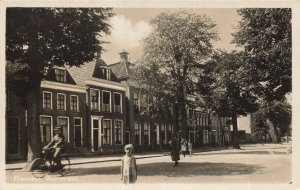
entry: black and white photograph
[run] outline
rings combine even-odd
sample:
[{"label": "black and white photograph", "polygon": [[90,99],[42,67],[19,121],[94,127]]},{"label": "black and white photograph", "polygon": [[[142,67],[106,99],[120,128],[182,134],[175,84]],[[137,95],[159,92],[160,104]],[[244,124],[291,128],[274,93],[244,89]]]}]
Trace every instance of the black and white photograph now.
[{"label": "black and white photograph", "polygon": [[299,153],[297,144],[299,140],[297,95],[299,84],[297,63],[300,59],[295,48],[299,48],[298,26],[296,22],[299,18],[299,1],[273,2],[242,3],[238,1],[218,5],[218,1],[204,4],[199,1],[175,1],[175,5],[169,1],[142,1],[134,3],[127,1],[106,2],[86,1],[54,3],[38,1],[17,3],[4,1],[1,7],[1,34],[2,40],[1,91],[2,156],[1,189],[106,189],[144,189],[210,189],[214,188],[221,189],[299,189]]}]

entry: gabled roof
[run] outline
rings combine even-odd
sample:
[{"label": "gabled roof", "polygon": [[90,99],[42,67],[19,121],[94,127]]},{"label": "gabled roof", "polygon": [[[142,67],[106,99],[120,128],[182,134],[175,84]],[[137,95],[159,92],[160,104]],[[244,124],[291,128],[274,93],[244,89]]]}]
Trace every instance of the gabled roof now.
[{"label": "gabled roof", "polygon": [[[105,62],[101,59],[97,59],[90,62],[88,62],[84,64],[79,67],[71,67],[67,68],[67,69],[71,76],[73,78],[77,85],[82,86],[86,86],[86,81],[88,80],[92,80],[96,78],[100,79],[99,78],[99,70],[101,67],[105,67],[109,68]],[[112,72],[111,79],[113,81],[118,82],[118,80],[116,80],[116,78]]]}]

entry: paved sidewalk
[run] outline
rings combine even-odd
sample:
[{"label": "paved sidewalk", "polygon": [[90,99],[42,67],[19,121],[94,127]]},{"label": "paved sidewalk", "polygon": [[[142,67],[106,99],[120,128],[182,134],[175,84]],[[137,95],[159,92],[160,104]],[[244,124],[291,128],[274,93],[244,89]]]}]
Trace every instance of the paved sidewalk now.
[{"label": "paved sidewalk", "polygon": [[[225,147],[203,147],[199,149],[194,149],[193,154],[199,155],[228,154],[243,153],[248,154],[246,153],[269,154],[288,154],[287,150],[290,144],[282,143],[284,144],[255,144],[241,145],[241,149],[234,149],[230,148],[226,149]],[[113,155],[103,155],[88,157],[84,156],[80,157],[81,156],[75,157],[70,157],[71,165],[75,165],[84,164],[104,162],[119,161],[124,154],[115,154]],[[167,151],[163,152],[150,152],[136,153],[134,154],[137,159],[141,159],[157,157],[168,156],[170,155],[170,152]],[[26,166],[26,161],[18,161],[18,162],[6,164],[6,170],[20,170]]]}]

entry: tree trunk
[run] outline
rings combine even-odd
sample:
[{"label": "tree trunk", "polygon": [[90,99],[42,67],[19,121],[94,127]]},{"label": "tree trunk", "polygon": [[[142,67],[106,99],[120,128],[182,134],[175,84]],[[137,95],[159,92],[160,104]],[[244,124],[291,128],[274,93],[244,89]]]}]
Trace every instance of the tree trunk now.
[{"label": "tree trunk", "polygon": [[232,117],[233,131],[232,144],[233,142],[233,149],[240,149],[239,141],[238,137],[238,133],[237,120],[237,115],[233,115]]},{"label": "tree trunk", "polygon": [[40,98],[40,86],[38,86],[28,91],[28,101],[27,122],[27,132],[28,146],[27,163],[26,167],[23,169],[26,171],[30,171],[31,169],[31,164],[34,159],[40,157],[41,155],[41,148],[42,150],[41,143],[41,138],[40,129],[39,118]]},{"label": "tree trunk", "polygon": [[182,86],[181,85],[178,89],[178,100],[179,116],[180,120],[179,121],[181,125],[180,124],[181,134],[182,138],[186,139],[187,135],[187,116],[186,105],[185,98],[184,87]]},{"label": "tree trunk", "polygon": [[28,53],[29,55],[28,64],[30,68],[29,73],[28,80],[27,105],[27,133],[28,145],[27,166],[22,170],[29,171],[32,169],[32,161],[36,158],[41,157],[41,143],[40,124],[39,120],[40,108],[40,89],[42,77],[41,71],[43,70],[43,61],[39,52],[39,48],[38,33],[31,33],[29,42],[28,47]]}]

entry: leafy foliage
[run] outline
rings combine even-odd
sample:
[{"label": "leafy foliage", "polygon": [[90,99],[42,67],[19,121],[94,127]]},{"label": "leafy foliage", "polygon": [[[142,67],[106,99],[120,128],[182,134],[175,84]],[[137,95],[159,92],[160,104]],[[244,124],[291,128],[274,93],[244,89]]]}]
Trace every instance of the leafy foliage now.
[{"label": "leafy foliage", "polygon": [[245,52],[247,53],[250,60],[249,62],[252,67],[256,69],[256,76],[257,76],[262,88],[262,93],[261,97],[270,102],[277,100],[284,100],[287,93],[291,92],[292,87],[291,82],[291,60],[292,56],[291,43],[291,9],[275,8],[269,9],[260,8],[258,9],[241,9],[237,11],[242,17],[242,18],[237,31],[234,35],[234,42],[244,47]]},{"label": "leafy foliage", "polygon": [[291,110],[291,105],[286,102],[278,101],[276,101],[271,104],[269,104],[265,102],[261,105],[260,109],[252,115],[252,120],[254,121],[252,125],[254,131],[258,131],[262,129],[266,131],[268,130],[270,126],[268,124],[267,120],[269,120],[276,128],[280,129],[281,135],[283,135],[290,132],[289,129],[291,122],[292,113]]},{"label": "leafy foliage", "polygon": [[234,51],[229,53],[225,52],[216,52],[210,61],[206,63],[203,72],[200,76],[198,87],[200,93],[202,94],[210,108],[220,115],[230,117],[233,115],[241,116],[239,115],[246,115],[256,110],[258,105],[256,97],[257,98],[253,92],[256,90],[255,79],[249,75],[249,70],[245,68],[248,65],[244,63],[247,61],[244,57],[243,53]]},{"label": "leafy foliage", "polygon": [[233,125],[233,144],[234,148],[240,148],[237,138],[237,116],[246,115],[256,110],[258,106],[256,94],[254,93],[257,89],[255,79],[251,74],[251,69],[248,69],[247,59],[245,57],[243,52],[229,52],[216,51],[210,60],[205,64],[202,72],[199,78],[198,91],[203,97],[203,104],[217,114],[224,117],[230,117]]},{"label": "leafy foliage", "polygon": [[[30,70],[36,69],[43,79],[46,70],[56,65],[61,66],[66,65],[77,66],[93,59],[95,51],[102,51],[100,38],[103,33],[109,33],[109,26],[107,19],[112,16],[111,9],[99,8],[88,8],[84,9],[72,8],[67,9],[65,8],[8,8],[6,12],[7,19],[6,26],[6,60],[27,66],[27,74],[30,78],[31,73]],[[32,57],[37,57],[36,62]]]},{"label": "leafy foliage", "polygon": [[197,79],[196,77],[203,63],[209,56],[212,52],[212,42],[218,39],[214,23],[209,17],[189,13],[185,11],[181,11],[177,12],[166,12],[162,13],[152,20],[153,31],[144,41],[144,50],[143,63],[142,67],[149,75],[144,75],[145,79],[143,84],[147,86],[148,89],[153,89],[150,99],[157,97],[162,100],[166,100],[178,103],[180,115],[177,117],[182,119],[182,124],[184,121],[186,103],[186,94],[192,92],[195,88],[194,84]]}]

